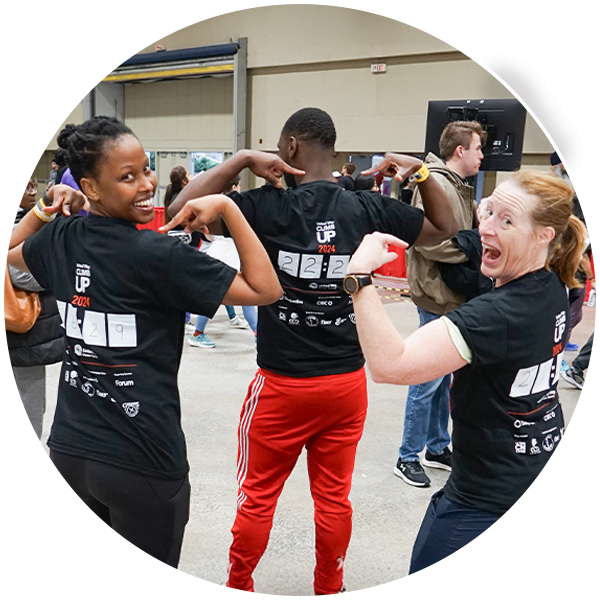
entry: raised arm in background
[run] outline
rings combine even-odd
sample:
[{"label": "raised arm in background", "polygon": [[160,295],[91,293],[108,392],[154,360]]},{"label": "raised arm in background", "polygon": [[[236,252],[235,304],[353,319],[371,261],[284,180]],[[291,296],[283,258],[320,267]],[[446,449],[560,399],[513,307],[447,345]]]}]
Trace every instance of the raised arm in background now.
[{"label": "raised arm in background", "polygon": [[415,242],[415,246],[436,244],[452,237],[458,232],[458,226],[451,207],[443,189],[433,178],[429,176],[423,161],[415,157],[392,153],[387,153],[381,163],[363,172],[363,176],[379,172],[384,176],[393,177],[399,181],[403,181],[408,177],[415,174],[422,175],[417,181],[423,202],[424,211],[426,216],[421,233]]},{"label": "raised arm in background", "polygon": [[[280,179],[285,172],[294,175],[303,175],[302,171],[291,167],[275,154],[250,150],[241,150],[224,162],[196,176],[184,187],[175,200],[168,208],[169,217],[174,217],[189,200],[211,194],[220,194],[226,187],[243,169],[248,168],[258,177],[263,178],[269,183],[276,187],[283,187]],[[212,226],[211,233],[219,233]]]}]

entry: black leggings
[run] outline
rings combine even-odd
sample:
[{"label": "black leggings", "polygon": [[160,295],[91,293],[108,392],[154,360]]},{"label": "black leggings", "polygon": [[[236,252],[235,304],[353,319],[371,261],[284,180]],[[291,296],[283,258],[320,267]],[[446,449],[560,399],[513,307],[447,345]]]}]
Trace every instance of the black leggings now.
[{"label": "black leggings", "polygon": [[184,532],[189,516],[190,488],[188,476],[175,480],[153,478],[96,461],[50,451],[50,458],[65,480],[92,511],[113,529],[134,545],[159,560],[177,569]]}]

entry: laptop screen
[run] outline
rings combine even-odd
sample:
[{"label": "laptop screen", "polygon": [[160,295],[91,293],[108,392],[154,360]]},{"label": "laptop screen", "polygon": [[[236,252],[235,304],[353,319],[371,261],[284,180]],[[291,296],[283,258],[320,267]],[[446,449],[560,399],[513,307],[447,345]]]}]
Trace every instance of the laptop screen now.
[{"label": "laptop screen", "polygon": [[555,539],[567,574],[572,598],[591,598],[598,589],[598,482],[593,488],[589,491],[559,532]]}]

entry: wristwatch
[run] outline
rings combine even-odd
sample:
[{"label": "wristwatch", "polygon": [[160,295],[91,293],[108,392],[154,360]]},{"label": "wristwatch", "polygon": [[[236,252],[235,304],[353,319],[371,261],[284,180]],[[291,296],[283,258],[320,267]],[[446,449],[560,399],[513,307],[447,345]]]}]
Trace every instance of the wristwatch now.
[{"label": "wristwatch", "polygon": [[352,295],[356,294],[359,290],[368,285],[373,284],[373,274],[371,273],[369,274],[350,274],[345,276],[343,280],[342,286],[344,290],[347,294]]}]

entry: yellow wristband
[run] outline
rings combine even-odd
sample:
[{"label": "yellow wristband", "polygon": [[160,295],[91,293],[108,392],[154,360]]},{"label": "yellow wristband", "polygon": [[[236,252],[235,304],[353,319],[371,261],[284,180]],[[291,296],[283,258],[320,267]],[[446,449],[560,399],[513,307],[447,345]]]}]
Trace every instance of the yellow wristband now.
[{"label": "yellow wristband", "polygon": [[42,196],[38,202],[40,203],[42,207],[47,207],[53,204],[52,203],[48,197],[46,191],[44,191],[42,195]]},{"label": "yellow wristband", "polygon": [[38,218],[45,222],[51,222],[55,218],[56,214],[48,214],[43,211],[43,209],[45,206],[44,202],[41,200],[33,207],[33,211]]},{"label": "yellow wristband", "polygon": [[412,182],[421,183],[427,179],[430,173],[429,169],[426,166],[424,162],[419,170],[414,173],[409,177],[409,181]]}]

